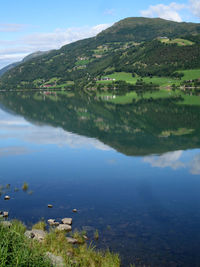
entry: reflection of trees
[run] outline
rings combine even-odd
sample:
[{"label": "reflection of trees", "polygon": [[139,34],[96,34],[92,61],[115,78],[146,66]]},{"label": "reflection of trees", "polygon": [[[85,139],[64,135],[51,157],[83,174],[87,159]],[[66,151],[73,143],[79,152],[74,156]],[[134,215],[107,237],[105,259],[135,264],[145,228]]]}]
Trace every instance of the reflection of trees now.
[{"label": "reflection of trees", "polygon": [[196,106],[192,106],[176,105],[176,99],[143,99],[139,101],[134,101],[130,104],[124,105],[117,105],[99,100],[95,100],[92,96],[88,97],[88,95],[65,92],[57,92],[57,94],[44,95],[42,92],[32,93],[24,93],[16,94],[8,93],[0,95],[0,100],[3,106],[17,113],[22,115],[27,119],[39,123],[49,124],[56,127],[61,127],[66,130],[71,132],[90,137],[94,137],[117,150],[128,155],[146,155],[154,153],[162,153],[176,150],[200,147],[200,142],[199,138],[200,128],[199,120],[200,116],[200,107]]}]

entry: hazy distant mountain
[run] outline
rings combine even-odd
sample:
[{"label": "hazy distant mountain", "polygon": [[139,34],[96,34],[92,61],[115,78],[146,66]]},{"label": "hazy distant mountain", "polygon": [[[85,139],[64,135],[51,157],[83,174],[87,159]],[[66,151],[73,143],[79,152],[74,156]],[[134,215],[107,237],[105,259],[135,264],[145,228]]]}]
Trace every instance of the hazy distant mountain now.
[{"label": "hazy distant mountain", "polygon": [[45,54],[49,53],[49,51],[39,51],[32,53],[23,58],[21,61],[10,64],[6,66],[1,69],[0,70],[0,77],[9,70],[10,70],[15,67],[19,65],[20,64],[32,59]]}]

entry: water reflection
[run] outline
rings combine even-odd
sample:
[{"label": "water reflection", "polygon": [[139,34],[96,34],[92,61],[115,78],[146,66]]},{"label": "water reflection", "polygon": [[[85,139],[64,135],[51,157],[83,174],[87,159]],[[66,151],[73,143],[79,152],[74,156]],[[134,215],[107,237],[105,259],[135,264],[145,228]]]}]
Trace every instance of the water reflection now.
[{"label": "water reflection", "polygon": [[[53,144],[61,147],[64,146],[68,146],[72,148],[88,147],[93,147],[102,150],[110,150],[110,148],[99,141],[93,138],[89,138],[75,134],[65,131],[61,128],[56,128],[49,126],[39,125],[30,123],[23,118],[16,115],[10,114],[0,109],[0,139],[11,139],[15,138],[20,140],[26,142],[37,144],[44,144],[42,145]],[[23,147],[5,147],[0,150],[0,154],[5,155],[13,153],[14,154],[23,154],[29,152]]]},{"label": "water reflection", "polygon": [[[74,133],[79,135],[97,139],[103,143],[112,148],[126,155],[130,155],[135,156],[139,155],[162,154],[170,151],[181,150],[200,147],[200,126],[199,122],[200,114],[200,106],[187,106],[176,103],[176,99],[157,99],[151,100],[145,99],[126,105],[116,105],[112,103],[107,103],[90,96],[66,92],[57,92],[55,96],[48,95],[44,97],[43,92],[38,92],[30,94],[22,92],[18,94],[6,93],[0,95],[0,103],[6,108],[21,115],[29,121],[42,125],[50,125],[56,128],[53,139],[70,139],[72,134],[66,134],[66,132]],[[43,142],[50,137],[44,134]],[[42,138],[42,132],[38,138]],[[99,148],[103,146],[98,143]],[[61,129],[65,130],[62,133]],[[84,137],[81,142],[84,142]]]},{"label": "water reflection", "polygon": [[160,155],[154,156],[156,155],[145,157],[144,156],[143,161],[151,164],[152,167],[156,167],[163,168],[169,167],[175,170],[178,169],[183,168],[187,168],[191,174],[195,174],[196,175],[200,174],[200,155],[199,150],[194,150],[196,151],[187,152],[187,159],[188,160],[184,161],[184,157],[186,153],[183,152],[185,151],[179,151],[169,152],[159,156]]},{"label": "water reflection", "polygon": [[[71,95],[66,92],[57,93],[55,98],[38,92],[30,94],[26,93],[14,94],[10,93],[0,95],[0,102],[4,111],[0,111],[0,184],[10,184],[9,193],[11,200],[6,202],[1,198],[1,208],[9,211],[12,218],[19,218],[28,223],[36,222],[42,217],[46,219],[53,218],[58,219],[69,216],[74,218],[73,228],[87,229],[89,238],[93,236],[95,229],[99,229],[100,237],[95,246],[109,248],[120,253],[125,267],[134,262],[136,266],[200,266],[199,246],[200,238],[199,234],[200,216],[200,180],[198,176],[200,172],[200,108],[196,106],[182,106],[168,99],[161,101],[143,101],[126,105],[116,105],[98,100],[91,96],[76,94]],[[33,194],[29,195],[21,190],[14,192],[14,188],[20,188],[26,180]],[[53,203],[54,209],[47,209],[47,203]],[[77,208],[79,212],[75,214],[71,213],[73,208]],[[9,110],[12,114],[5,111],[5,109]]]}]

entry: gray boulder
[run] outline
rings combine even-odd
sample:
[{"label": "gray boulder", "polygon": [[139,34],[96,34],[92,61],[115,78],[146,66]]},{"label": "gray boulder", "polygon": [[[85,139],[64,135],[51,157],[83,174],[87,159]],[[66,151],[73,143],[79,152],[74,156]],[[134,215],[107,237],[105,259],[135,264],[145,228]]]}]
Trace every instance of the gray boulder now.
[{"label": "gray boulder", "polygon": [[48,252],[47,251],[46,256],[50,261],[53,266],[58,267],[64,267],[66,266],[62,257],[61,256],[57,256],[51,253],[52,252]]},{"label": "gray boulder", "polygon": [[67,231],[67,232],[72,230],[72,227],[70,225],[66,224],[60,224],[56,229],[59,231]]},{"label": "gray boulder", "polygon": [[26,237],[34,239],[38,241],[43,241],[46,236],[47,233],[45,231],[41,230],[33,229],[34,230],[26,231],[25,234]]},{"label": "gray boulder", "polygon": [[63,224],[66,224],[71,225],[72,223],[72,218],[63,218],[62,221]]}]

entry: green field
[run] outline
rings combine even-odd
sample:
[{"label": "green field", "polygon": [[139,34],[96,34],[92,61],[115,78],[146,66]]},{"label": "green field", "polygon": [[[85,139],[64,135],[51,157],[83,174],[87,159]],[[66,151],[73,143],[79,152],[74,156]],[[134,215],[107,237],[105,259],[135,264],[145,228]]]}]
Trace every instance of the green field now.
[{"label": "green field", "polygon": [[[151,77],[146,77],[142,78],[145,83],[152,83],[160,86],[163,87],[169,86],[173,84],[179,86],[181,82],[182,82],[185,80],[189,80],[196,79],[200,78],[200,69],[191,69],[193,70],[188,70],[178,71],[180,72],[184,74],[184,75],[181,79],[181,80],[173,78],[167,77],[155,77],[157,76],[150,78]],[[132,77],[132,75],[131,73],[119,72],[115,72],[115,73],[105,76],[114,79],[117,81],[121,80],[129,83],[134,84],[136,83],[138,79],[141,79],[141,77]],[[112,83],[112,81],[98,81],[98,83],[108,83]]]},{"label": "green field", "polygon": [[[164,87],[165,86],[175,84],[180,84],[180,80],[175,79],[168,77],[155,77],[149,78],[151,77],[144,77],[146,78],[142,78],[145,83],[153,83]],[[129,83],[134,84],[136,83],[138,79],[141,79],[141,77],[132,77],[132,75],[131,73],[119,72],[115,72],[115,73],[105,76],[114,79],[117,81],[121,80]],[[98,81],[98,83],[112,83],[112,81]]]},{"label": "green field", "polygon": [[193,69],[189,70],[185,70],[181,71],[178,72],[184,73],[184,78],[183,76],[181,80],[183,81],[186,80],[191,80],[200,78],[200,69]]},{"label": "green field", "polygon": [[74,64],[77,66],[82,66],[86,65],[91,61],[87,60],[79,60]]},{"label": "green field", "polygon": [[177,44],[179,46],[189,46],[195,44],[191,41],[185,39],[177,38],[175,39],[171,39],[173,40],[167,39],[161,39],[159,40],[163,43],[170,44]]}]

